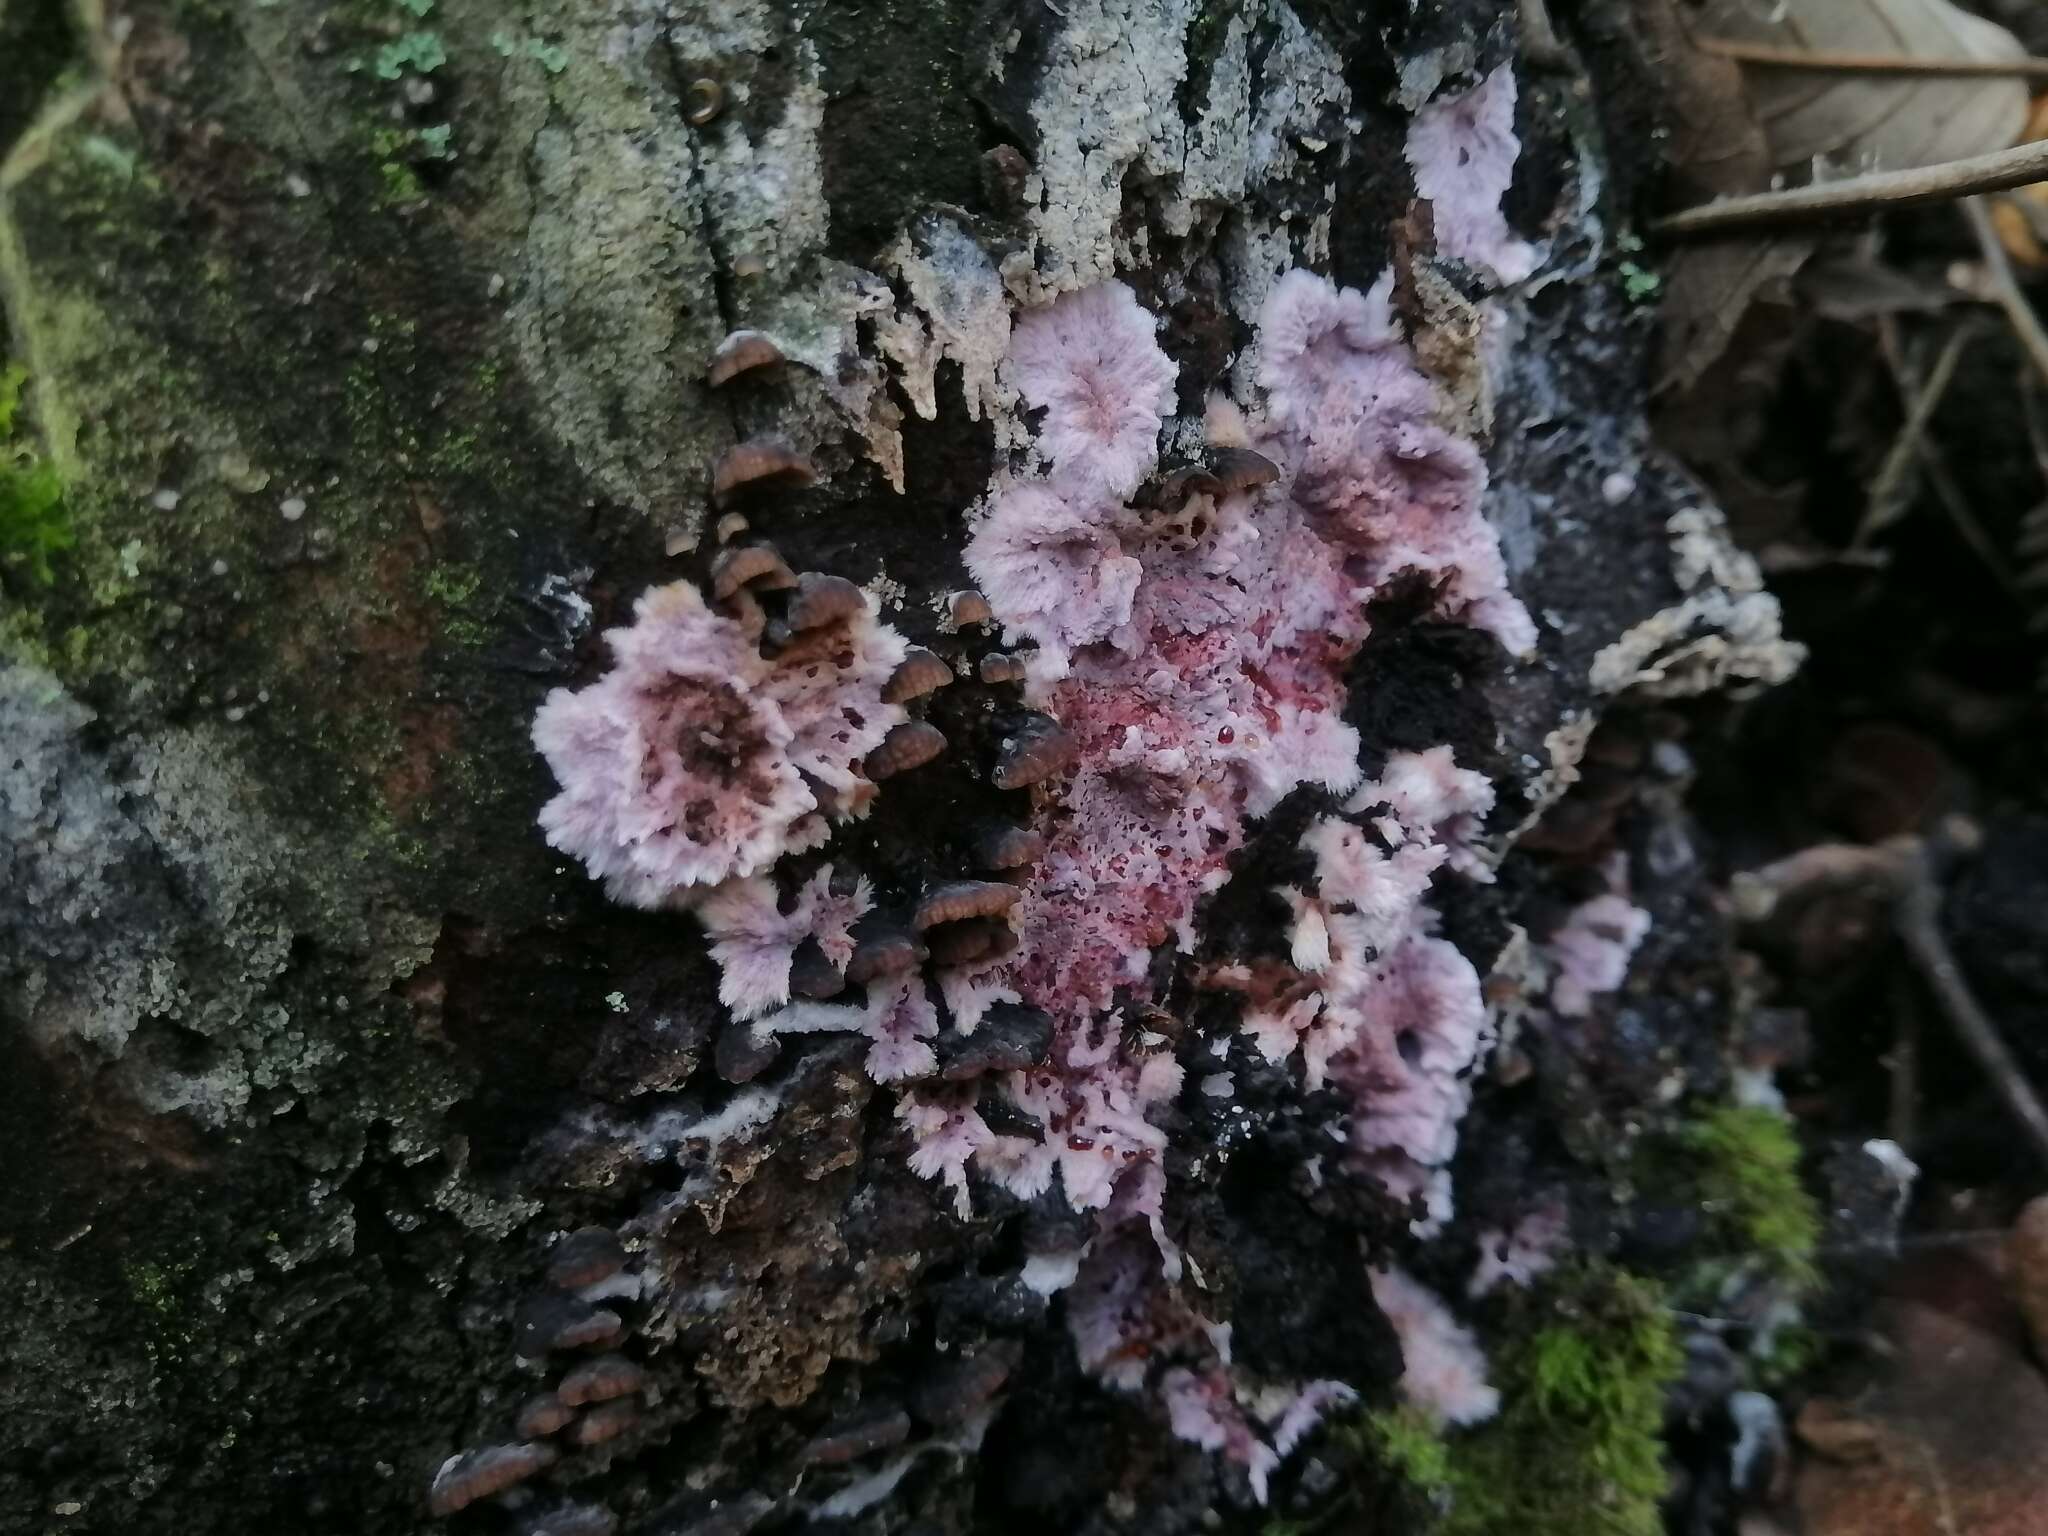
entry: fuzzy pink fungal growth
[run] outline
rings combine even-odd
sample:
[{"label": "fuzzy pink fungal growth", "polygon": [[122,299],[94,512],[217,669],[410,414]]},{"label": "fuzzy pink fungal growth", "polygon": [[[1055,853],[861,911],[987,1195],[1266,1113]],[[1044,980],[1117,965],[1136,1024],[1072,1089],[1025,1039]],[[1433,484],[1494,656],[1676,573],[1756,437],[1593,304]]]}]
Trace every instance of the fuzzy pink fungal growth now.
[{"label": "fuzzy pink fungal growth", "polygon": [[973,1214],[965,1171],[970,1159],[993,1139],[993,1134],[971,1103],[956,1093],[930,1098],[910,1093],[899,1101],[895,1113],[911,1132],[913,1143],[909,1166],[916,1175],[941,1181],[954,1192],[955,1212],[964,1219]]},{"label": "fuzzy pink fungal growth", "polygon": [[1364,295],[1299,271],[1276,282],[1262,310],[1259,374],[1278,431],[1267,444],[1292,470],[1291,493],[1308,514],[1317,533],[1358,568],[1366,594],[1406,571],[1419,571],[1437,583],[1439,605],[1447,614],[1490,630],[1513,654],[1528,652],[1537,637],[1526,612],[1508,591],[1496,535],[1480,513],[1487,473],[1476,447],[1438,424],[1438,393],[1400,342],[1387,304],[1391,283],[1384,278]]},{"label": "fuzzy pink fungal growth", "polygon": [[1472,1333],[1457,1322],[1439,1297],[1398,1268],[1368,1272],[1374,1298],[1394,1328],[1402,1345],[1404,1368],[1399,1385],[1404,1398],[1442,1423],[1466,1426],[1492,1417],[1499,1408],[1499,1392],[1488,1383],[1485,1358]]},{"label": "fuzzy pink fungal growth", "polygon": [[822,787],[834,815],[856,815],[865,805],[854,766],[906,713],[881,698],[881,689],[906,650],[905,641],[866,610],[805,636],[771,661],[762,657],[747,626],[709,611],[694,585],[680,582],[652,589],[637,600],[633,625],[606,632],[615,667],[583,691],[553,690],[536,715],[531,735],[563,787],[539,816],[552,845],[581,859],[617,901],[654,908],[697,888],[756,873],[793,845],[814,846],[822,827],[809,824]]},{"label": "fuzzy pink fungal growth", "polygon": [[1259,1502],[1265,1502],[1270,1474],[1279,1465],[1280,1453],[1259,1437],[1237,1401],[1229,1373],[1221,1368],[1201,1373],[1181,1368],[1168,1371],[1161,1381],[1161,1393],[1174,1435],[1244,1467]]},{"label": "fuzzy pink fungal growth", "polygon": [[693,585],[679,583],[650,590],[635,604],[636,623],[605,635],[617,661],[613,670],[582,692],[554,689],[535,717],[532,737],[564,787],[539,816],[552,845],[583,860],[617,900],[649,908],[688,888],[755,872],[780,854],[790,826],[816,803],[788,755],[794,732],[778,707],[757,692],[766,668],[738,624],[709,612]]},{"label": "fuzzy pink fungal growth", "polygon": [[1455,947],[1432,934],[1435,916],[1426,899],[1440,867],[1491,879],[1474,846],[1493,792],[1482,776],[1457,767],[1447,747],[1391,755],[1380,778],[1362,785],[1345,804],[1349,817],[1382,810],[1367,829],[1341,817],[1321,816],[1304,832],[1299,846],[1316,860],[1315,894],[1289,887],[1279,891],[1294,909],[1290,956],[1300,974],[1289,984],[1269,981],[1240,1021],[1267,1060],[1282,1060],[1300,1047],[1308,1086],[1336,1085],[1353,1100],[1349,1142],[1359,1167],[1376,1175],[1399,1198],[1421,1197],[1425,1211],[1415,1230],[1426,1235],[1451,1214],[1446,1168],[1456,1151],[1458,1126],[1470,1101],[1469,1075],[1485,1043],[1487,1016],[1477,972]]},{"label": "fuzzy pink fungal growth", "polygon": [[1028,406],[1046,411],[1039,428],[1041,450],[1054,465],[1084,485],[1119,499],[1134,490],[1154,463],[1163,414],[1171,402],[1177,370],[1157,344],[1154,321],[1125,284],[1111,281],[1060,296],[1051,304],[1021,316],[1014,327],[1006,370]]},{"label": "fuzzy pink fungal growth", "polygon": [[1387,390],[1425,410],[1428,402],[1426,382],[1401,358],[1401,337],[1390,310],[1393,275],[1387,272],[1366,292],[1340,287],[1314,272],[1298,269],[1281,276],[1268,294],[1260,319],[1258,377],[1274,421],[1295,432],[1307,430],[1336,386],[1372,363],[1382,363]]},{"label": "fuzzy pink fungal growth", "polygon": [[1049,664],[1039,675],[1064,676],[1072,649],[1107,638],[1127,621],[1144,568],[1124,553],[1112,525],[1122,514],[1117,504],[1093,501],[1071,481],[1016,483],[998,494],[964,551],[967,568],[1004,622],[1008,639],[1035,641]]},{"label": "fuzzy pink fungal growth", "polygon": [[790,1002],[790,965],[796,949],[807,939],[815,939],[828,962],[843,970],[853,951],[851,927],[872,905],[869,881],[860,876],[846,895],[833,894],[831,865],[825,865],[798,892],[788,912],[781,911],[773,881],[760,875],[727,881],[705,897],[695,910],[711,941],[711,953],[721,967],[719,997],[737,1019],[750,1020]]},{"label": "fuzzy pink fungal growth", "polygon": [[1517,87],[1511,67],[1501,65],[1470,91],[1430,103],[1415,115],[1407,137],[1406,156],[1414,174],[1418,194],[1432,203],[1437,248],[1445,255],[1491,271],[1502,283],[1517,283],[1534,271],[1538,255],[1532,246],[1513,237],[1499,207],[1510,186],[1520,145],[1512,129]]},{"label": "fuzzy pink fungal growth", "polygon": [[1493,874],[1479,853],[1477,842],[1485,817],[1492,811],[1495,799],[1494,787],[1481,773],[1457,767],[1447,744],[1422,751],[1391,754],[1379,779],[1363,784],[1346,803],[1346,811],[1361,812],[1384,803],[1400,829],[1415,829],[1447,850],[1445,862],[1455,871],[1475,880],[1490,882]]},{"label": "fuzzy pink fungal growth", "polygon": [[1555,969],[1549,996],[1552,1008],[1565,1016],[1583,1016],[1592,1010],[1594,996],[1615,991],[1625,978],[1631,958],[1652,924],[1650,914],[1618,894],[1608,893],[1575,906],[1560,929],[1543,946]]},{"label": "fuzzy pink fungal growth", "polygon": [[1410,937],[1371,970],[1352,1002],[1358,1017],[1358,1033],[1351,1050],[1331,1064],[1331,1078],[1354,1093],[1363,1111],[1354,1118],[1353,1144],[1366,1153],[1393,1153],[1429,1168],[1446,1166],[1456,1151],[1458,1125],[1470,1100],[1466,1073],[1477,1058],[1487,1018],[1478,978],[1470,963],[1447,941],[1419,935]]},{"label": "fuzzy pink fungal growth", "polygon": [[790,1033],[859,1032],[873,1041],[865,1061],[866,1072],[876,1081],[885,1083],[930,1076],[937,1068],[936,1053],[928,1042],[938,1034],[937,1011],[928,997],[924,978],[916,972],[880,978],[870,985],[866,1002],[858,1005],[798,1001],[759,1020],[754,1029],[761,1036]]}]

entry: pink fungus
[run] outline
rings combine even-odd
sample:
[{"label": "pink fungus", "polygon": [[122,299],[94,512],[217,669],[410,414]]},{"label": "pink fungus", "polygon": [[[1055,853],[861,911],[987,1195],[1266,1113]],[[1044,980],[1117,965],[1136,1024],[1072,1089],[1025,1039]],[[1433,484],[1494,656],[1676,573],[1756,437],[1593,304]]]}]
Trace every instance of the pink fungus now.
[{"label": "pink fungus", "polygon": [[1499,1392],[1488,1383],[1485,1358],[1471,1332],[1457,1322],[1439,1296],[1396,1267],[1369,1273],[1374,1298],[1396,1331],[1402,1346],[1404,1367],[1399,1386],[1405,1399],[1441,1423],[1466,1426],[1492,1417],[1499,1408]]},{"label": "pink fungus", "polygon": [[1554,967],[1549,1003],[1560,1015],[1584,1016],[1592,1010],[1594,996],[1614,992],[1625,978],[1631,958],[1652,924],[1650,914],[1618,894],[1608,893],[1575,906],[1558,931],[1543,946]]},{"label": "pink fungus", "polygon": [[844,896],[833,892],[833,866],[826,865],[801,887],[787,912],[781,910],[773,882],[763,875],[727,881],[703,898],[696,911],[711,941],[711,951],[721,968],[719,995],[736,1019],[751,1020],[789,1002],[791,965],[796,949],[807,939],[815,939],[825,959],[836,969],[843,969],[853,953],[852,925],[871,908],[870,886],[864,876],[855,880]]},{"label": "pink fungus", "polygon": [[1143,567],[1125,553],[1112,526],[1121,509],[1073,497],[1073,487],[1057,481],[1019,483],[1000,492],[964,552],[967,567],[1004,621],[1008,638],[1036,642],[1049,676],[1064,675],[1072,649],[1106,638],[1128,621]]},{"label": "pink fungus", "polygon": [[1134,490],[1152,466],[1163,415],[1170,403],[1177,370],[1157,345],[1154,321],[1124,284],[1111,281],[1060,296],[1049,305],[1020,316],[1013,331],[1006,370],[1028,406],[1046,411],[1039,428],[1041,450],[1054,465],[1087,486],[1120,498]]},{"label": "pink fungus", "polygon": [[780,710],[758,692],[763,666],[737,625],[708,611],[694,587],[681,583],[651,590],[636,603],[636,624],[607,633],[617,663],[612,671],[583,691],[553,690],[535,718],[532,737],[563,786],[539,818],[553,846],[579,857],[615,898],[633,906],[654,907],[678,891],[753,872],[777,857],[793,822],[816,804],[788,754],[795,734]]},{"label": "pink fungus", "polygon": [[1468,1286],[1468,1295],[1476,1298],[1486,1295],[1503,1282],[1523,1288],[1555,1267],[1570,1241],[1569,1213],[1562,1200],[1553,1198],[1541,1203],[1506,1233],[1497,1229],[1480,1234],[1480,1256]]},{"label": "pink fungus", "polygon": [[906,650],[903,639],[864,608],[837,624],[809,633],[773,660],[762,658],[742,624],[709,611],[693,585],[677,583],[649,590],[635,604],[635,623],[606,634],[615,659],[613,669],[583,691],[553,690],[535,717],[532,736],[562,786],[539,817],[552,845],[581,859],[617,901],[654,908],[700,887],[756,873],[793,846],[814,846],[824,828],[802,823],[815,810],[856,816],[866,805],[855,764],[906,716],[881,693]]},{"label": "pink fungus", "polygon": [[1415,116],[1407,135],[1406,152],[1419,196],[1431,201],[1438,249],[1447,256],[1487,270],[1504,283],[1515,283],[1530,275],[1538,261],[1536,249],[1512,235],[1499,206],[1511,183],[1520,143],[1512,130],[1517,87],[1511,67],[1504,63],[1468,92],[1429,103]]},{"label": "pink fungus", "polygon": [[863,1033],[873,1042],[864,1061],[869,1076],[879,1083],[931,1076],[937,1070],[937,1057],[929,1042],[938,1032],[937,1012],[927,995],[924,979],[912,971],[878,979],[869,986],[866,1003],[858,1005],[798,1001],[758,1021],[756,1035],[843,1031]]},{"label": "pink fungus", "polygon": [[1487,473],[1475,446],[1437,424],[1437,392],[1400,342],[1387,306],[1392,284],[1385,277],[1364,295],[1297,271],[1281,279],[1269,295],[1262,316],[1259,376],[1282,434],[1270,445],[1292,465],[1293,491],[1319,533],[1358,566],[1369,591],[1406,571],[1417,571],[1437,582],[1439,606],[1448,614],[1486,628],[1517,655],[1533,647],[1536,632],[1526,612],[1509,592],[1496,537],[1480,513]]}]

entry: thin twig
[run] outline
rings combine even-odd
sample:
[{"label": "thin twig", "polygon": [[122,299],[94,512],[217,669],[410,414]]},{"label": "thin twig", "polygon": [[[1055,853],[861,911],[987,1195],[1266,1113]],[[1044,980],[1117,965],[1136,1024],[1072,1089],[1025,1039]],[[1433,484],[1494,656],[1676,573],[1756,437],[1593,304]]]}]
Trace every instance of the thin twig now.
[{"label": "thin twig", "polygon": [[2048,58],[2033,56],[2006,59],[1925,58],[1899,55],[1825,52],[1726,39],[1699,38],[1694,41],[1700,51],[1747,64],[1811,72],[1948,77],[1974,76],[2048,78]]},{"label": "thin twig", "polygon": [[[1918,444],[1918,453],[1934,493],[1962,539],[1982,562],[1988,575],[2008,596],[2018,600],[2018,589],[2009,565],[1970,506],[1969,501],[1957,483],[1938,444],[1923,435]],[[1918,397],[1919,384],[1899,342],[1896,318],[1887,315],[1878,317],[1878,330],[1882,351],[1903,396],[1910,402]]]},{"label": "thin twig", "polygon": [[1685,210],[1651,223],[1649,232],[1666,238],[1692,238],[1763,226],[1814,221],[1942,201],[2003,190],[2048,179],[2048,141],[2039,141],[2000,151],[1907,170],[1874,172],[1797,188],[1727,198]]},{"label": "thin twig", "polygon": [[1918,1138],[1920,1023],[1918,1010],[1908,990],[1900,989],[1893,999],[1894,1033],[1893,1046],[1886,1060],[1890,1078],[1888,1129],[1891,1141],[1910,1153]]},{"label": "thin twig", "polygon": [[1964,199],[1960,206],[1976,237],[1981,252],[1986,276],[1991,280],[1995,296],[2034,367],[2044,380],[2048,380],[2048,334],[2020,286],[1982,198],[1973,196]]},{"label": "thin twig", "polygon": [[1997,1030],[1972,993],[1940,927],[1941,888],[1925,846],[1915,848],[1905,862],[1894,914],[1900,937],[1955,1032],[1989,1078],[1995,1090],[2043,1163],[2048,1165],[2048,1113]]},{"label": "thin twig", "polygon": [[1916,391],[1912,386],[1909,373],[1902,365],[1897,376],[1909,399],[1908,416],[1871,485],[1865,515],[1850,541],[1850,548],[1865,548],[1876,534],[1900,519],[1910,507],[1911,492],[1906,483],[1915,460],[1923,457],[1924,435],[1952,380],[1961,357],[1972,336],[1973,327],[1967,322],[1956,326],[1946,340],[1930,375]]}]

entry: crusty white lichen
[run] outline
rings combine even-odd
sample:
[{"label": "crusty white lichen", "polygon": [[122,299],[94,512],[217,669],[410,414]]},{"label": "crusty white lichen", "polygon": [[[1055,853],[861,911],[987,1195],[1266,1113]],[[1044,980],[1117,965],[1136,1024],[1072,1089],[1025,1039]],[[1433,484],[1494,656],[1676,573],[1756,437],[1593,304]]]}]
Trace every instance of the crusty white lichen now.
[{"label": "crusty white lichen", "polygon": [[1684,596],[1681,601],[1643,620],[1599,652],[1591,665],[1589,682],[1602,693],[1633,691],[1651,698],[1680,698],[1724,689],[1738,696],[1788,680],[1804,658],[1805,648],[1781,635],[1779,602],[1765,588],[1755,560],[1732,544],[1719,511],[1697,506],[1675,513],[1665,525],[1672,539],[1673,577]]},{"label": "crusty white lichen", "polygon": [[38,668],[9,665],[0,675],[0,912],[0,1004],[45,1051],[70,1053],[87,1069],[110,1067],[123,1091],[151,1112],[183,1111],[204,1124],[223,1127],[253,1112],[274,1113],[313,1088],[340,1053],[328,1022],[302,1019],[276,994],[290,966],[296,934],[316,927],[331,946],[391,957],[421,954],[426,932],[370,927],[364,914],[373,904],[322,883],[353,866],[339,850],[275,826],[231,746],[210,726],[171,729],[106,756],[90,742],[95,715]]}]

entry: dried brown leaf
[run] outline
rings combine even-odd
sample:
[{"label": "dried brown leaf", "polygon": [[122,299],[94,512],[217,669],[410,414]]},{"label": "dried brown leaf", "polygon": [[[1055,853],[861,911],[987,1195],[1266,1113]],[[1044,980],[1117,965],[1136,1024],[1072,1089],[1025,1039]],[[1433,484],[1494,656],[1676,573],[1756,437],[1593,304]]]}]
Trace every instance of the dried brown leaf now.
[{"label": "dried brown leaf", "polygon": [[1664,303],[1659,315],[1661,330],[1655,389],[1659,392],[1687,390],[1723,352],[1758,294],[1792,277],[1815,247],[1812,237],[1780,234],[1695,243],[1678,252],[1663,272]]},{"label": "dried brown leaf", "polygon": [[[2006,148],[2018,140],[2028,116],[2028,93],[2024,80],[1865,75],[1759,66],[1747,70],[1753,110],[1767,137],[1774,165],[1792,170],[1823,162],[1839,170],[1910,169]],[[1695,20],[1695,35],[1830,55],[1900,56],[1927,59],[1999,59],[2024,57],[2025,49],[2008,31],[1941,0],[1708,0]]]},{"label": "dried brown leaf", "polygon": [[1637,0],[1633,7],[1634,28],[1644,65],[1655,75],[1671,137],[1672,194],[1683,203],[1760,190],[1767,182],[1772,163],[1768,142],[1753,115],[1741,67],[1730,60],[1699,51],[1675,0]]},{"label": "dried brown leaf", "polygon": [[[1693,202],[1758,190],[1767,183],[1772,163],[1768,144],[1752,113],[1740,65],[1697,49],[1676,0],[1635,0],[1632,14],[1641,58],[1656,77],[1670,132],[1671,193],[1680,201]],[[1705,242],[1679,250],[1664,268],[1656,388],[1660,391],[1688,389],[1720,356],[1759,288],[1793,274],[1812,246],[1803,236],[1780,236]]]}]

